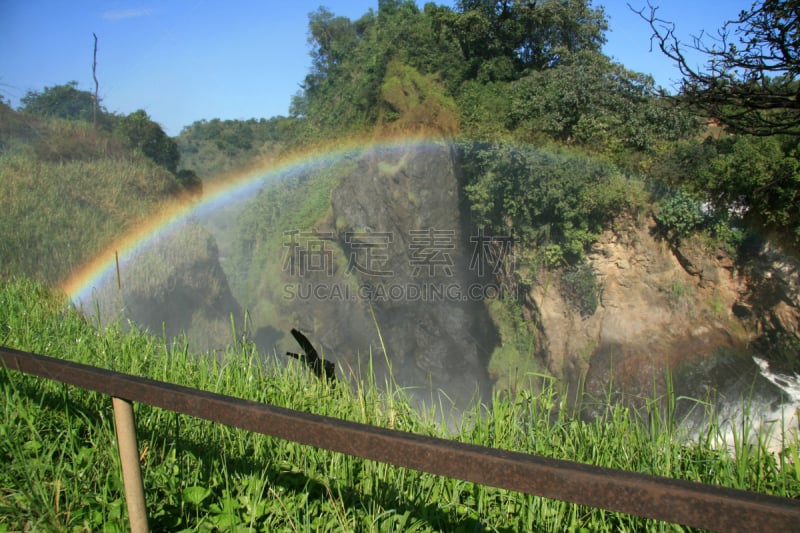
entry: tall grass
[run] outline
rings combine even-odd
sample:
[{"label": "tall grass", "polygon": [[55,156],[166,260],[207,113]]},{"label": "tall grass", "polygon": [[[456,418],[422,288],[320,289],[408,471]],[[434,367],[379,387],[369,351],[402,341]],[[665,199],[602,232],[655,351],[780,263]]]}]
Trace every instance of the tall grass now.
[{"label": "tall grass", "polygon": [[[108,135],[83,122],[49,119],[35,119],[8,112],[0,113],[4,118],[18,120],[19,124],[8,132],[0,125],[0,196],[3,200],[3,208],[0,212],[0,249],[3,255],[0,265],[0,275],[27,275],[51,283],[59,282],[115,238],[142,222],[180,191],[180,185],[173,175],[140,154],[131,153]],[[31,128],[29,135],[22,131],[25,124]]]},{"label": "tall grass", "polygon": [[[536,396],[523,392],[513,397],[497,394],[490,406],[480,406],[462,415],[458,425],[446,434],[433,421],[435,413],[420,413],[412,407],[404,391],[390,383],[378,388],[373,375],[357,376],[351,387],[330,387],[293,362],[260,355],[252,345],[233,342],[223,354],[192,354],[183,341],[168,342],[119,323],[100,330],[73,310],[65,309],[62,299],[32,281],[11,279],[0,286],[0,344],[134,374],[272,404],[387,427],[592,464],[742,488],[794,498],[800,497],[800,455],[795,444],[776,456],[742,444],[736,455],[714,445],[720,429],[715,424],[691,443],[681,439],[667,403],[656,397],[642,417],[612,404],[592,423],[570,416],[552,381]],[[137,427],[150,522],[153,530],[364,531],[681,530],[678,526],[477,485],[369,461],[255,434],[143,405],[136,405]],[[127,520],[109,397],[0,369],[0,530],[125,530]]]}]

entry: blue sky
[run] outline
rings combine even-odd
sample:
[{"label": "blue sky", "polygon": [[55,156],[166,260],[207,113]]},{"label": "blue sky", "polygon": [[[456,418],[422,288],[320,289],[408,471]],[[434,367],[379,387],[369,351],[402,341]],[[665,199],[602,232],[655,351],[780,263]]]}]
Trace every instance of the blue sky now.
[{"label": "blue sky", "polygon": [[[307,15],[323,4],[338,15],[355,19],[372,8],[377,10],[377,0],[305,0],[277,1],[169,0],[63,1],[53,0],[0,0],[0,93],[16,107],[25,92],[77,80],[81,89],[93,91],[92,68],[93,31],[99,37],[98,74],[103,105],[111,111],[126,114],[142,108],[171,135],[177,135],[183,127],[201,119],[241,119],[287,115],[291,96],[297,92],[310,64],[307,36]],[[679,78],[678,70],[656,50],[650,52],[649,26],[627,7],[627,2],[638,9],[646,5],[646,0],[595,0],[594,6],[604,6],[610,25],[605,53],[632,70],[652,74],[658,84],[670,89]],[[681,38],[686,41],[704,29],[712,32],[750,6],[753,0],[651,0],[662,19],[677,21]],[[436,2],[452,6],[451,0]]]}]

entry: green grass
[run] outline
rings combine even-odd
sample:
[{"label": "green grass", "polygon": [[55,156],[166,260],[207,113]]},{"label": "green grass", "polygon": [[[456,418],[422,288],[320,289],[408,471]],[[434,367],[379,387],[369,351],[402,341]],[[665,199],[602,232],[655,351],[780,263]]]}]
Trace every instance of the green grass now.
[{"label": "green grass", "polygon": [[[777,456],[765,452],[762,445],[737,445],[737,457],[713,446],[720,428],[712,423],[707,433],[690,442],[682,438],[671,413],[675,398],[654,399],[641,418],[620,406],[608,405],[603,416],[591,423],[570,416],[552,383],[537,397],[524,392],[512,397],[497,394],[492,404],[466,413],[449,435],[432,423],[434,413],[414,411],[402,390],[390,383],[379,386],[370,375],[361,376],[352,387],[328,387],[294,363],[263,358],[250,344],[234,344],[216,357],[190,353],[183,342],[168,343],[126,325],[113,325],[101,330],[62,303],[62,299],[32,281],[13,279],[0,283],[0,345],[272,404],[376,425],[598,465],[742,488],[794,498],[800,497],[800,455],[795,445]],[[420,531],[681,530],[677,526],[559,502],[408,470],[288,442],[138,404],[135,408],[150,526],[156,531]],[[126,530],[127,518],[109,397],[6,370],[0,372],[0,531],[46,530],[105,531]]]},{"label": "green grass", "polygon": [[[116,238],[143,221],[173,197],[180,187],[174,176],[140,155],[115,153],[89,153],[79,157],[73,153],[73,158],[44,157],[31,145],[15,141],[16,146],[4,149],[0,137],[0,196],[3,200],[3,208],[0,212],[0,249],[3,257],[0,263],[0,275],[27,275],[51,283],[59,282]],[[47,139],[82,139],[80,125],[53,121]]]}]

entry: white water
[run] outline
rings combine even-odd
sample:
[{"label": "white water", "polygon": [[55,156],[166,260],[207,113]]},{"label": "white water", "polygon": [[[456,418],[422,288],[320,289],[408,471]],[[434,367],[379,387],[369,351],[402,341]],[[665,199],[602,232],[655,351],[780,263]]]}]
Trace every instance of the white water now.
[{"label": "white water", "polygon": [[717,444],[727,447],[732,453],[741,453],[740,447],[745,445],[750,446],[758,445],[769,452],[778,454],[791,445],[800,443],[800,421],[797,414],[800,409],[800,375],[779,373],[770,369],[769,363],[765,360],[754,356],[753,360],[759,369],[760,375],[780,391],[774,400],[766,401],[762,398],[743,400],[737,404],[730,403],[717,415],[721,416],[717,421],[719,429]]},{"label": "white water", "polygon": [[762,376],[779,388],[784,392],[788,403],[796,408],[800,408],[800,375],[796,374],[789,375],[772,372],[767,361],[757,357],[752,357],[759,368]]}]

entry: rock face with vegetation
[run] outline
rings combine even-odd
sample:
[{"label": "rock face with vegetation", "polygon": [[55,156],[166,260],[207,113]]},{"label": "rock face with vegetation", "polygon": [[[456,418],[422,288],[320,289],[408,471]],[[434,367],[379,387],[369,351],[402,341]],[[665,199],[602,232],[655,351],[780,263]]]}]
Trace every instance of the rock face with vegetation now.
[{"label": "rock face with vegetation", "polygon": [[548,369],[574,386],[584,380],[587,392],[601,398],[612,379],[615,387],[631,395],[650,397],[655,383],[663,386],[664,371],[675,367],[683,361],[712,355],[721,348],[739,350],[747,343],[747,335],[743,326],[731,310],[739,297],[740,283],[733,275],[727,255],[716,259],[703,254],[703,277],[686,270],[668,243],[654,237],[655,224],[648,217],[637,221],[626,218],[617,221],[614,228],[603,232],[587,254],[587,260],[598,281],[598,305],[588,317],[570,300],[566,280],[567,270],[557,270],[537,278],[542,280],[531,287],[527,303],[542,335],[540,348]]},{"label": "rock face with vegetation", "polygon": [[569,296],[566,268],[541,274],[528,292],[523,311],[538,335],[537,352],[548,370],[574,388],[583,382],[586,392],[597,398],[605,398],[612,382],[614,394],[629,398],[651,398],[655,387],[663,393],[665,372],[670,371],[679,390],[696,396],[702,390],[683,373],[689,368],[705,367],[704,383],[719,388],[725,375],[715,376],[718,365],[736,366],[742,374],[755,369],[750,358],[754,353],[767,359],[773,368],[795,371],[800,309],[797,299],[798,270],[796,261],[763,242],[745,264],[736,264],[729,253],[696,236],[675,246],[658,237],[657,226],[649,216],[636,220],[626,217],[619,220],[594,243],[586,257],[599,283],[597,308],[587,317]]},{"label": "rock face with vegetation", "polygon": [[151,247],[133,262],[126,273],[127,283],[122,292],[126,314],[136,322],[154,332],[163,332],[170,338],[185,332],[196,349],[222,349],[232,341],[231,320],[241,321],[242,309],[231,293],[226,276],[221,267],[216,241],[206,230],[197,224],[189,223]]}]

